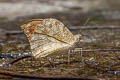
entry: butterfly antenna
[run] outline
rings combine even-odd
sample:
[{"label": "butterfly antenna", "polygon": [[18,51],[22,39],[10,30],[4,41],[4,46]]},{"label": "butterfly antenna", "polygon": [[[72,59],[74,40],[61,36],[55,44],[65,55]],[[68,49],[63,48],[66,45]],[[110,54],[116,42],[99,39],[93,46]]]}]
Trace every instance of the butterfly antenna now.
[{"label": "butterfly antenna", "polygon": [[84,26],[86,26],[90,20],[90,18],[88,18],[83,25]]},{"label": "butterfly antenna", "polygon": [[[84,26],[86,26],[90,20],[90,18],[88,18],[83,25]],[[81,28],[78,33],[79,34],[81,34],[82,36],[81,30]]]}]

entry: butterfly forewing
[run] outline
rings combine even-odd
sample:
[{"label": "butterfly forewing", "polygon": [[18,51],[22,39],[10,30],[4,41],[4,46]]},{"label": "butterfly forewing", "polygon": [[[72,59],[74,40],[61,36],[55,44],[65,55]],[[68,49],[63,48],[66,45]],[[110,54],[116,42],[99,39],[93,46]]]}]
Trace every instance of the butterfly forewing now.
[{"label": "butterfly forewing", "polygon": [[30,43],[30,45],[31,51],[33,56],[38,57],[44,57],[52,53],[56,53],[54,52],[58,51],[62,49],[65,49],[72,46],[75,41],[75,37],[74,36],[64,25],[64,24],[59,21],[55,19],[36,19],[28,21],[21,26],[21,27],[24,31],[24,32],[28,39]]}]

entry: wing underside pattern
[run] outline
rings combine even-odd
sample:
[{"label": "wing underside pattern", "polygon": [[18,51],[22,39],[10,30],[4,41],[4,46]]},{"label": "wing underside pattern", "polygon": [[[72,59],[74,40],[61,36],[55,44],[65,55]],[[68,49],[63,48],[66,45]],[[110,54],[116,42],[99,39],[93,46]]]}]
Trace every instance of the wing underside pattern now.
[{"label": "wing underside pattern", "polygon": [[38,57],[44,57],[52,53],[60,50],[63,49],[71,47],[74,44],[75,40],[74,35],[67,29],[68,28],[64,26],[63,23],[62,23],[59,21],[55,19],[36,19],[38,20],[29,21],[22,25],[21,27],[24,31],[24,32],[28,39],[30,43],[31,53],[32,51],[33,56]]}]

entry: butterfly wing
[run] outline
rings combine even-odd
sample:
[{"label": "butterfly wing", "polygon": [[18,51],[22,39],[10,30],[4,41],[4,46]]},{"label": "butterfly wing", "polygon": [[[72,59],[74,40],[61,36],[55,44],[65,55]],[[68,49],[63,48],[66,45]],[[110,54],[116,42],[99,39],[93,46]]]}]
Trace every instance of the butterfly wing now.
[{"label": "butterfly wing", "polygon": [[73,45],[75,41],[75,37],[74,36],[64,25],[64,24],[59,21],[55,19],[35,19],[28,21],[21,26],[21,27],[24,31],[24,32],[28,39],[30,43],[30,45],[31,51],[33,56],[38,57],[44,57],[50,54],[60,50],[63,49],[65,49],[72,46]]}]

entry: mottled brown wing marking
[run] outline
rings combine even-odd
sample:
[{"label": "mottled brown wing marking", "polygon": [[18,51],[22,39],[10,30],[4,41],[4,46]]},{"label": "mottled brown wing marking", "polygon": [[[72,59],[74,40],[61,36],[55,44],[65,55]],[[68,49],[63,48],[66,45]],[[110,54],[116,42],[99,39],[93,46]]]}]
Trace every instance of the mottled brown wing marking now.
[{"label": "mottled brown wing marking", "polygon": [[35,29],[39,26],[37,25],[42,23],[42,19],[31,19],[33,20],[29,20],[24,23],[21,27],[21,28],[24,32],[27,37],[28,37],[28,41],[31,42],[32,35],[34,34],[35,30]]},{"label": "mottled brown wing marking", "polygon": [[[37,28],[35,32],[50,36],[51,36],[57,39],[58,40],[63,42],[66,43],[70,44],[71,42],[71,44],[74,43],[75,39],[73,34],[65,27],[63,23],[55,19],[45,19],[42,21],[42,25],[41,25]],[[45,27],[40,27],[43,26]]]},{"label": "mottled brown wing marking", "polygon": [[29,29],[30,34],[33,34],[37,26],[33,24],[31,24],[31,27]]},{"label": "mottled brown wing marking", "polygon": [[[55,36],[57,37],[46,34],[38,33],[41,35],[47,35],[45,36],[53,38],[59,41],[67,44],[70,44],[66,42],[61,39],[61,37],[59,40],[59,36]],[[36,31],[35,33],[37,33]]]}]

